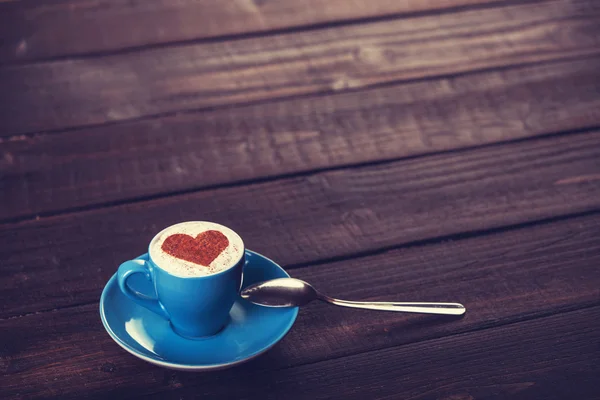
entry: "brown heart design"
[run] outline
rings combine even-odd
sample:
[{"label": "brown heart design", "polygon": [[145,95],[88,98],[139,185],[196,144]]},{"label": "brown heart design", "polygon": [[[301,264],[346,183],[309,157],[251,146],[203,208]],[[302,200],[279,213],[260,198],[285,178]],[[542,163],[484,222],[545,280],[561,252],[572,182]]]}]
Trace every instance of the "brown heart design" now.
[{"label": "brown heart design", "polygon": [[204,266],[208,266],[229,246],[229,240],[223,233],[214,230],[211,230],[200,233],[194,238],[186,234],[174,234],[166,238],[161,247],[163,251],[177,258]]}]

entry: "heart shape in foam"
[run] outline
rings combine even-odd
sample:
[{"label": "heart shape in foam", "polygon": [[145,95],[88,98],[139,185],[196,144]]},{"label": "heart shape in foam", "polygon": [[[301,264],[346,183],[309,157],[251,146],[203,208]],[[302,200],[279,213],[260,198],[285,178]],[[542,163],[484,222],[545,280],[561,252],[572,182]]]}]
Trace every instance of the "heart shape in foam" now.
[{"label": "heart shape in foam", "polygon": [[197,264],[204,266],[208,266],[229,246],[229,240],[223,233],[215,230],[210,230],[200,233],[194,238],[186,234],[174,234],[167,237],[161,246],[162,250],[174,257]]}]

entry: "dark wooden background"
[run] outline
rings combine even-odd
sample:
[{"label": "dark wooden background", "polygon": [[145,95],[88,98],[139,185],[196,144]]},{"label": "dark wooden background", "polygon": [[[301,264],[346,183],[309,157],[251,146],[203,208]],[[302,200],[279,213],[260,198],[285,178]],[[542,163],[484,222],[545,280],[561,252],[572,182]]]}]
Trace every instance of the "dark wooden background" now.
[{"label": "dark wooden background", "polygon": [[[5,398],[280,398],[409,399],[413,400],[536,399],[598,399],[600,370],[600,3],[596,1],[391,0],[231,0],[57,0],[1,1],[0,9],[0,397]],[[155,232],[172,223],[199,219],[218,221],[238,231],[249,247],[278,261],[295,277],[305,279],[332,295],[352,299],[423,301],[460,301],[469,308],[466,317],[460,319],[347,310],[315,303],[303,309],[290,334],[270,352],[243,366],[215,373],[182,373],[154,367],[126,353],[107,336],[98,317],[98,301],[102,288],[121,262],[142,253]]]}]

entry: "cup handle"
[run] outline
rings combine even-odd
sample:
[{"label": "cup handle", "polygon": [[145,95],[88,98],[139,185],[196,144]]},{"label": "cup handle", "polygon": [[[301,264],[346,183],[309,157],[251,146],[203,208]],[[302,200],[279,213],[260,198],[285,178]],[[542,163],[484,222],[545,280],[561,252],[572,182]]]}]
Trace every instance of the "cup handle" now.
[{"label": "cup handle", "polygon": [[144,274],[149,281],[153,281],[146,261],[141,259],[136,259],[124,262],[119,267],[117,275],[120,290],[129,298],[136,303],[144,307],[166,319],[169,320],[170,318],[163,306],[158,299],[153,299],[133,291],[127,284],[128,278],[132,275],[138,273]]}]

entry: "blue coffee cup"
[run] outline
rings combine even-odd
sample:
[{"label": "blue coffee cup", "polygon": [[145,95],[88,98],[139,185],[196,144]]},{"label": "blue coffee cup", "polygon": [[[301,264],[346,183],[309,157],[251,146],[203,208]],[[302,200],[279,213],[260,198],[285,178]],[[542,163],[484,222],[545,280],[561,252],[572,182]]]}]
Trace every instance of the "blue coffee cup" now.
[{"label": "blue coffee cup", "polygon": [[[220,331],[227,323],[229,319],[229,313],[235,301],[238,297],[241,286],[243,269],[246,262],[245,250],[240,248],[240,258],[232,261],[231,266],[217,273],[201,276],[179,276],[167,271],[152,259],[150,250],[148,260],[135,259],[127,261],[120,265],[117,276],[120,289],[131,300],[170,321],[173,330],[180,335],[189,338],[195,338],[213,335]],[[153,285],[156,297],[150,297],[134,290],[126,282],[131,275],[140,273],[144,275]],[[164,230],[155,237],[151,243],[161,234]]]}]

